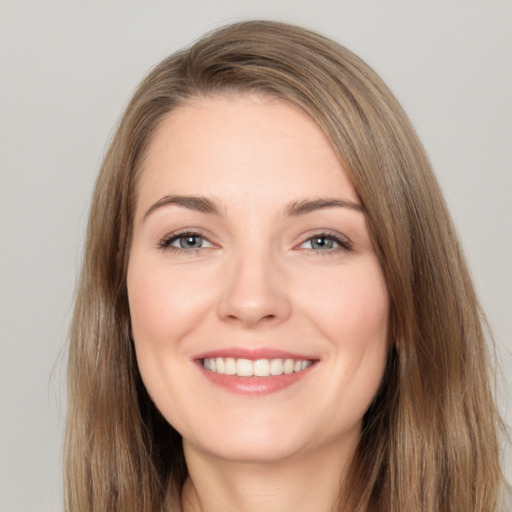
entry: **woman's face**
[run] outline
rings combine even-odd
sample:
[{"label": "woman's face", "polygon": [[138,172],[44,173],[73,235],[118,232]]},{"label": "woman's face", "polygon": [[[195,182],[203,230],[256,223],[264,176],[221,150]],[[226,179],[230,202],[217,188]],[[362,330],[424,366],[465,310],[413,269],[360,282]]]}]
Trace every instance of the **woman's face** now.
[{"label": "woman's face", "polygon": [[186,449],[229,460],[272,461],[326,450],[351,449],[359,438],[362,417],[376,393],[382,377],[387,355],[388,296],[384,276],[372,245],[366,221],[356,193],[327,138],[311,118],[284,101],[257,96],[237,95],[199,99],[170,113],[151,142],[139,186],[128,272],[128,291],[134,341],[140,371],[147,390],[164,417],[182,434]]}]

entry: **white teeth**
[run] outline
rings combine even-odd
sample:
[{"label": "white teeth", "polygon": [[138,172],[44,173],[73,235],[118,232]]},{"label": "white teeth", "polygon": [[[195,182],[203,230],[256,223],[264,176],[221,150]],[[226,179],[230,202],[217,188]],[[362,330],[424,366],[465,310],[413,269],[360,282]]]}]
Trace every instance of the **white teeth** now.
[{"label": "white teeth", "polygon": [[283,366],[283,371],[285,374],[289,374],[293,373],[294,367],[294,361],[291,359],[286,359]]},{"label": "white teeth", "polygon": [[312,364],[311,360],[275,359],[265,359],[251,360],[242,358],[238,359],[217,357],[218,358],[205,358],[203,361],[203,367],[207,370],[220,374],[232,375],[236,375],[244,377],[250,377],[255,376],[260,377],[279,376],[277,375],[296,373],[304,370]]},{"label": "white teeth", "polygon": [[265,359],[258,359],[260,360],[255,360],[253,363],[253,371],[255,376],[264,377],[268,377],[270,374],[270,364],[269,360]]},{"label": "white teeth", "polygon": [[223,359],[219,357],[220,358],[216,358],[216,372],[220,374],[224,374],[225,372],[225,368],[224,361]]},{"label": "white teeth", "polygon": [[236,373],[236,362],[234,358],[228,358],[224,359],[224,370],[226,375],[235,375]]},{"label": "white teeth", "polygon": [[283,363],[282,359],[272,359],[270,362],[270,374],[275,376],[277,375],[281,375],[283,372]]},{"label": "white teeth", "polygon": [[251,360],[245,359],[238,359],[236,363],[236,373],[238,376],[242,376],[246,377],[249,376],[253,376],[253,363]]}]

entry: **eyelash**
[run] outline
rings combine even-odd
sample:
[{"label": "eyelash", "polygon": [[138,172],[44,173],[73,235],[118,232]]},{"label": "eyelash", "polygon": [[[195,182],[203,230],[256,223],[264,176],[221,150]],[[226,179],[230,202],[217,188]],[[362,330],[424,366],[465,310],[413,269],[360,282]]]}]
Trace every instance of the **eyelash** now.
[{"label": "eyelash", "polygon": [[166,250],[171,251],[177,253],[181,253],[186,252],[188,253],[197,251],[204,248],[203,247],[197,248],[192,248],[186,249],[172,246],[171,244],[181,238],[194,237],[200,238],[207,241],[213,245],[207,238],[200,233],[192,231],[184,231],[182,232],[172,233],[164,237],[158,244],[158,248],[162,250]]},{"label": "eyelash", "polygon": [[326,255],[343,251],[347,252],[353,249],[352,242],[348,238],[342,237],[340,235],[330,232],[322,232],[318,233],[315,233],[307,238],[302,242],[298,245],[301,246],[307,242],[315,239],[319,239],[323,238],[329,241],[335,242],[339,246],[334,248],[328,249],[304,249],[317,255]]},{"label": "eyelash", "polygon": [[[310,241],[323,238],[329,241],[336,243],[339,247],[321,250],[323,249],[303,248],[306,250],[317,255],[326,255],[336,253],[343,251],[347,252],[352,250],[352,243],[349,239],[341,237],[338,235],[331,232],[319,232],[311,235],[295,247],[299,247]],[[158,248],[164,251],[171,251],[178,254],[181,253],[192,253],[209,247],[187,248],[181,248],[170,245],[181,238],[194,237],[200,238],[206,241],[213,246],[213,243],[210,241],[200,233],[192,231],[182,231],[184,232],[171,233],[159,241]]]}]

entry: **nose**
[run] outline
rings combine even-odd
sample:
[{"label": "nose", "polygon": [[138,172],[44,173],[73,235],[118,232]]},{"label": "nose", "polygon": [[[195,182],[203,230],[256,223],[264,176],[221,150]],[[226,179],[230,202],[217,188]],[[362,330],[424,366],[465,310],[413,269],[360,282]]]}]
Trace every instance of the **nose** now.
[{"label": "nose", "polygon": [[241,325],[247,328],[254,328],[261,325],[277,324],[287,319],[291,312],[291,303],[289,299],[289,290],[286,284],[285,274],[270,254],[256,249],[250,254],[245,253],[233,259],[228,263],[229,267],[224,278],[221,292],[218,303],[218,315],[222,320]]}]

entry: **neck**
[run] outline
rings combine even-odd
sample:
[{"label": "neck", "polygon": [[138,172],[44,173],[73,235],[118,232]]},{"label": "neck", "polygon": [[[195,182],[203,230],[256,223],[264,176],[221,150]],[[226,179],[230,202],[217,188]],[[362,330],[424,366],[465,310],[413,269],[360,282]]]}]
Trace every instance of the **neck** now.
[{"label": "neck", "polygon": [[328,446],[320,453],[307,454],[276,462],[238,462],[222,460],[198,450],[184,442],[185,452],[189,474],[182,493],[182,502],[183,512],[299,512],[307,511],[330,512],[339,508],[335,506],[339,502],[341,485],[352,450],[340,451],[339,446]]}]

